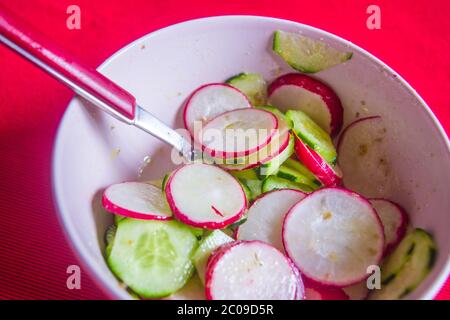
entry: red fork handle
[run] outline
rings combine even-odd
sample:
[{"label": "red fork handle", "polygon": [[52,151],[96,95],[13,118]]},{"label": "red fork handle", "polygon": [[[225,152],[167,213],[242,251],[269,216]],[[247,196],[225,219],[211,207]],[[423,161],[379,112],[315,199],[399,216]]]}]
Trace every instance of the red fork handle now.
[{"label": "red fork handle", "polygon": [[71,88],[77,93],[91,102],[104,109],[123,121],[132,122],[135,116],[136,102],[134,96],[92,68],[85,66],[75,58],[55,45],[44,36],[33,29],[4,9],[0,7],[0,41],[26,58]]}]

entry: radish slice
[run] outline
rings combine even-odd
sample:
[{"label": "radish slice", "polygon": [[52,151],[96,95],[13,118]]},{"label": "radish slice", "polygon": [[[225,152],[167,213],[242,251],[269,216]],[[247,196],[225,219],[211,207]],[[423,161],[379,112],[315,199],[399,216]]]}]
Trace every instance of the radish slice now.
[{"label": "radish slice", "polygon": [[392,251],[402,239],[406,233],[408,222],[408,216],[405,210],[397,204],[391,201],[383,199],[369,199],[370,202],[375,209],[378,214],[380,218],[384,228],[385,240],[385,255]]},{"label": "radish slice", "polygon": [[286,118],[277,117],[278,121],[279,127],[277,131],[271,140],[269,144],[260,150],[247,156],[237,159],[233,159],[235,164],[230,164],[227,160],[222,162],[221,167],[227,170],[232,171],[240,171],[253,168],[259,166],[263,165],[268,163],[283,153],[289,146],[291,137],[289,131],[289,127],[285,119]]},{"label": "radish slice", "polygon": [[260,241],[238,241],[221,247],[210,259],[207,270],[205,287],[207,299],[212,300],[294,300],[303,297],[303,285],[302,280],[291,261],[275,248],[267,244]]},{"label": "radish slice", "polygon": [[251,154],[244,158],[238,159],[238,163],[242,161],[242,164],[227,164],[226,162],[220,165],[223,168],[230,171],[240,171],[253,168],[260,166],[269,162],[279,155],[285,150],[289,147],[289,143],[290,137],[288,130],[280,130],[280,132],[284,132],[280,135],[276,135],[276,137],[272,138],[270,143],[265,147],[259,151]]},{"label": "radish slice", "polygon": [[125,182],[123,183],[115,184],[108,187],[104,192],[102,198],[102,204],[106,210],[117,215],[138,219],[153,220],[168,220],[172,219],[172,214],[165,198],[160,188],[151,184],[138,182]]},{"label": "radish slice", "polygon": [[328,286],[323,286],[315,283],[306,279],[304,280],[305,290],[305,294],[306,300],[349,300],[349,296],[340,288]]},{"label": "radish slice", "polygon": [[269,103],[284,111],[291,109],[295,109],[303,111],[323,129],[333,136],[336,136],[342,128],[343,116],[343,108],[340,99],[330,87],[316,79],[299,73],[290,73],[282,76],[273,81],[268,89],[269,97]]},{"label": "radish slice", "polygon": [[285,215],[291,207],[304,198],[307,195],[299,190],[285,189],[268,192],[255,200],[255,201],[249,209],[247,215],[247,221],[240,226],[238,230],[237,237],[238,240],[259,240],[272,245],[282,252],[284,251],[281,234],[282,234],[282,226]]},{"label": "radish slice", "polygon": [[388,138],[386,128],[381,117],[376,116],[360,119],[350,124],[343,132],[340,138],[338,146],[338,161],[345,175],[343,180],[344,186],[367,197],[380,198],[388,196],[392,194],[394,187],[394,176],[391,171],[390,159],[387,153],[388,147]]},{"label": "radish slice", "polygon": [[318,153],[313,150],[303,142],[300,138],[295,135],[295,152],[298,158],[317,178],[323,185],[328,186],[335,186],[340,185],[341,181],[342,175],[338,166],[334,166],[334,168],[325,161]]},{"label": "radish slice", "polygon": [[295,265],[290,258],[286,257],[286,258],[291,266],[297,279],[297,286],[296,290],[295,299],[293,300],[305,300],[306,298],[305,287],[303,282],[303,278],[302,278],[300,273],[298,269]]},{"label": "radish slice", "polygon": [[225,112],[236,109],[251,108],[251,105],[246,96],[239,90],[227,84],[219,83],[213,83],[204,85],[194,91],[188,99],[185,105],[183,116],[186,129],[194,136],[194,124],[197,120],[199,127],[216,116]]},{"label": "radish slice", "polygon": [[342,287],[351,285],[361,281],[369,276],[366,272],[368,266],[378,264],[383,254],[384,240],[383,227],[377,214],[369,202],[359,195],[348,190],[337,188],[324,188],[310,194],[293,207],[286,216],[283,225],[283,243],[287,254],[295,263],[303,275],[323,285],[330,285]]},{"label": "radish slice", "polygon": [[365,300],[368,296],[370,292],[370,290],[368,289],[366,280],[363,281],[348,287],[342,288],[345,293],[347,294],[350,300]]},{"label": "radish slice", "polygon": [[279,125],[276,116],[270,112],[260,109],[246,108],[226,112],[218,116],[207,123],[199,133],[198,141],[202,146],[203,150],[214,157],[223,158],[235,158],[248,155],[252,153],[256,152],[268,144],[277,131]]},{"label": "radish slice", "polygon": [[321,293],[317,290],[313,288],[311,288],[305,287],[305,299],[308,300],[326,300],[324,299],[323,299]]},{"label": "radish slice", "polygon": [[211,229],[217,229],[222,228],[240,219],[246,209],[247,200],[244,192],[240,184],[235,178],[225,171],[217,166],[199,163],[184,165],[172,173],[166,185],[165,193],[170,207],[177,219],[189,225]]}]

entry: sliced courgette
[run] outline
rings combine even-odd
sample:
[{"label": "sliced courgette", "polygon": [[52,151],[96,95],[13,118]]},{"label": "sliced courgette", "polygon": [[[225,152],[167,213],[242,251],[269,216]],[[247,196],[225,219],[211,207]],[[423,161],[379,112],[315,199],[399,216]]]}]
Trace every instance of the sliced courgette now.
[{"label": "sliced courgette", "polygon": [[383,264],[381,268],[382,275],[381,280],[381,289],[372,291],[368,299],[377,300],[385,300],[402,299],[414,290],[424,279],[431,270],[435,262],[437,250],[433,239],[429,233],[421,229],[415,229],[404,238]]},{"label": "sliced courgette", "polygon": [[298,161],[291,158],[288,158],[283,164],[284,166],[292,169],[299,173],[305,177],[309,180],[315,185],[320,187],[321,185],[320,181],[316,178],[316,177],[308,168]]},{"label": "sliced courgette", "polygon": [[114,223],[117,225],[121,220],[126,218],[125,216],[117,215],[119,214],[114,214]]},{"label": "sliced courgette", "polygon": [[229,243],[235,240],[220,230],[214,230],[201,241],[198,248],[195,252],[192,258],[194,262],[197,272],[203,284],[205,283],[205,276],[208,259],[212,252],[219,247],[224,244]]},{"label": "sliced courgette", "polygon": [[107,258],[110,254],[113,244],[117,228],[118,227],[114,224],[113,224],[106,230],[105,237],[105,255]]},{"label": "sliced courgette", "polygon": [[248,197],[247,199],[250,203],[257,197],[261,194],[261,190],[262,182],[259,178],[256,169],[249,169],[238,171],[229,171],[233,176],[237,178],[243,187],[244,191]]},{"label": "sliced courgette", "polygon": [[280,178],[288,180],[292,182],[298,183],[309,186],[310,188],[314,190],[318,189],[321,186],[320,181],[319,183],[317,179],[311,179],[303,174],[301,172],[294,169],[285,165],[281,165],[276,175]]},{"label": "sliced courgette", "polygon": [[277,108],[273,106],[267,105],[263,106],[259,106],[256,108],[271,112],[272,113],[279,119],[280,119],[286,122],[290,130],[292,127],[292,125],[290,121],[288,121],[288,120],[283,112],[282,112]]},{"label": "sliced courgette", "polygon": [[334,49],[323,42],[306,37],[299,34],[298,33],[288,32],[278,30],[274,32],[273,43],[273,51],[277,54],[293,68],[304,73],[315,73],[329,68],[349,60],[352,56],[352,52],[344,52]]},{"label": "sliced courgette", "polygon": [[257,173],[260,178],[264,178],[266,176],[272,175],[277,173],[280,167],[294,152],[295,139],[293,135],[291,135],[289,141],[288,146],[278,155],[268,162],[267,162],[255,169]]},{"label": "sliced courgette", "polygon": [[254,106],[261,106],[266,104],[267,100],[267,83],[260,74],[254,73],[241,73],[228,79],[226,83],[238,89],[246,95],[250,102]]},{"label": "sliced courgette", "polygon": [[118,223],[115,237],[107,262],[113,273],[136,293],[145,298],[158,298],[167,296],[184,286],[191,276],[193,271],[193,265],[191,258],[198,245],[197,239],[190,228],[174,220],[168,221],[124,219]]},{"label": "sliced courgette", "polygon": [[163,177],[161,187],[163,192],[165,192],[165,188],[171,173],[168,173]]},{"label": "sliced courgette", "polygon": [[269,176],[263,181],[262,186],[262,192],[265,193],[273,190],[284,189],[293,189],[302,191],[308,193],[314,191],[310,186],[294,182],[274,176]]},{"label": "sliced courgette", "polygon": [[330,164],[336,164],[337,153],[330,136],[307,115],[303,112],[299,110],[288,110],[286,113],[286,118],[292,122],[293,126],[293,130],[298,137],[305,143],[320,155]]}]

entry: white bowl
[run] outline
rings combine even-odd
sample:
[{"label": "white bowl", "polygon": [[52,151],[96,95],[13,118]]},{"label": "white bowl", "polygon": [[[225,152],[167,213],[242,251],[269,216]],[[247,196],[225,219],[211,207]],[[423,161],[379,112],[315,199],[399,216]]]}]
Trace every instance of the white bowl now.
[{"label": "white bowl", "polygon": [[[272,18],[248,16],[222,16],[184,22],[152,33],[119,50],[100,67],[100,71],[136,96],[139,104],[173,127],[182,128],[181,109],[184,100],[196,87],[209,82],[220,82],[242,71],[262,73],[268,80],[292,70],[271,52],[271,37],[274,30],[299,31],[312,38],[321,39],[334,47],[354,51],[353,58],[348,62],[315,75],[331,85],[340,97],[345,109],[345,125],[353,120],[357,111],[362,115],[380,115],[384,117],[388,130],[397,136],[391,151],[397,155],[392,161],[393,170],[398,177],[399,185],[394,193],[386,196],[403,205],[411,216],[413,225],[421,227],[433,233],[439,249],[438,258],[431,274],[408,298],[413,299],[432,299],[446,279],[450,266],[449,254],[450,200],[447,189],[450,181],[450,144],[440,124],[426,104],[402,78],[382,62],[367,52],[347,41],[326,32],[294,22]],[[102,112],[82,104],[79,99],[72,99],[59,128],[54,149],[53,168],[53,181],[54,195],[61,220],[69,239],[80,259],[98,285],[113,298],[128,299],[129,295],[119,284],[105,263],[103,256],[105,230],[112,222],[112,216],[102,210],[100,200],[101,191],[110,184],[126,180],[160,178],[173,166],[170,161],[170,149],[159,141],[135,128],[122,124]],[[153,159],[140,176],[139,170],[148,154]]]}]

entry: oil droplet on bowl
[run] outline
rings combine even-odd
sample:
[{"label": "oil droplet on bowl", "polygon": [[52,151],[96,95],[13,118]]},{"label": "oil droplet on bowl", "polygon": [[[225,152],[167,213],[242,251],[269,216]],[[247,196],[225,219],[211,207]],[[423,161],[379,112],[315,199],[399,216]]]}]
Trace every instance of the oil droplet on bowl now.
[{"label": "oil droplet on bowl", "polygon": [[143,162],[139,168],[138,171],[138,177],[141,177],[145,168],[146,168],[151,161],[151,156],[148,155],[144,157]]}]

